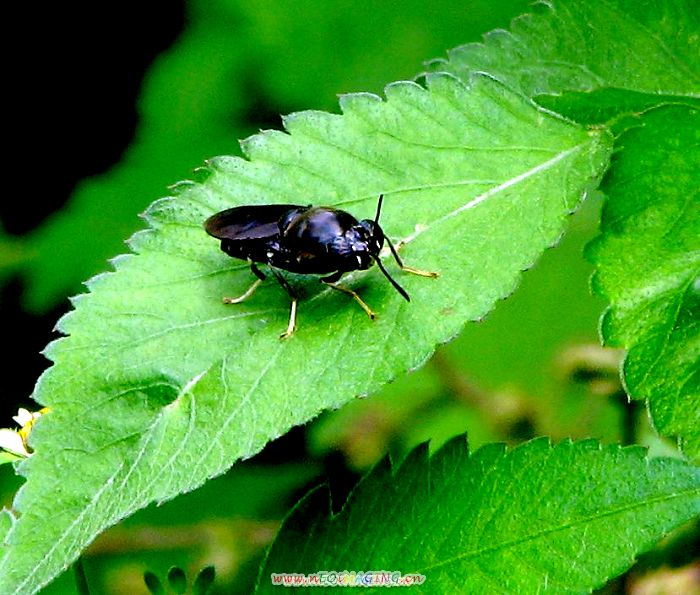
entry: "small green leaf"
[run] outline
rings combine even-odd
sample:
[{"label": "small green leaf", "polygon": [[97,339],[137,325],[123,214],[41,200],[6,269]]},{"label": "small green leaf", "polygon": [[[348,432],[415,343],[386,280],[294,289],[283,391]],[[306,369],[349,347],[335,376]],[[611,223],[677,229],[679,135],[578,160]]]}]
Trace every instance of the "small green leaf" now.
[{"label": "small green leaf", "polygon": [[609,0],[604,3],[593,4],[588,0],[553,0],[537,4],[535,13],[518,17],[512,23],[509,31],[496,30],[486,35],[483,43],[470,43],[449,52],[449,60],[436,60],[432,65],[433,70],[451,72],[464,79],[475,71],[485,71],[531,97],[543,94],[557,94],[567,91],[589,91],[609,87],[652,94],[695,95],[700,87],[700,11],[696,0],[652,0],[642,3],[632,0]]},{"label": "small green leaf", "polygon": [[193,584],[192,595],[206,595],[214,582],[216,574],[214,566],[206,566],[198,574]]},{"label": "small green leaf", "polygon": [[623,366],[624,378],[629,394],[636,399],[649,399],[649,408],[656,428],[665,435],[678,437],[681,446],[689,456],[700,457],[700,110],[691,107],[667,106],[643,114],[639,125],[623,134],[619,140],[620,148],[603,188],[609,197],[602,218],[602,233],[589,248],[590,259],[598,266],[593,285],[612,303],[602,322],[602,335],[608,345],[627,348],[629,352]]},{"label": "small green leaf", "polygon": [[144,581],[147,588],[152,595],[165,595],[166,592],[165,589],[157,575],[150,571],[146,571],[144,574]]},{"label": "small green leaf", "polygon": [[[179,196],[154,203],[146,216],[153,229],[132,237],[133,254],[115,259],[116,273],[98,276],[89,282],[90,294],[77,297],[74,310],[59,322],[60,330],[70,335],[51,344],[45,354],[55,362],[38,383],[34,398],[52,409],[32,430],[33,456],[20,468],[29,478],[14,504],[23,514],[7,538],[11,545],[0,565],[0,593],[34,591],[62,570],[100,531],[143,506],[193,489],[294,426],[359,395],[372,393],[394,377],[425,362],[438,343],[451,339],[469,319],[478,319],[516,288],[521,272],[560,237],[570,213],[603,172],[610,152],[610,137],[605,131],[588,131],[551,115],[487,76],[475,76],[469,87],[447,75],[428,77],[427,89],[411,82],[388,85],[386,101],[366,93],[342,98],[343,116],[310,111],[286,118],[287,133],[268,131],[243,143],[251,161],[223,157],[211,163],[206,181],[181,185]],[[348,296],[321,288],[316,279],[289,278],[305,295],[299,306],[298,331],[287,341],[278,340],[287,323],[289,300],[275,283],[264,284],[248,303],[223,305],[221,297],[242,292],[253,279],[246,263],[229,259],[201,228],[204,218],[230,205],[295,202],[341,206],[361,218],[374,216],[378,194],[386,195],[381,225],[392,239],[405,244],[401,252],[406,263],[440,272],[439,280],[400,275],[412,301],[406,304],[376,268],[345,276],[344,283],[357,289],[380,316],[372,323]]]},{"label": "small green leaf", "polygon": [[403,574],[424,574],[425,582],[410,589],[418,593],[537,593],[547,589],[557,593],[587,593],[628,568],[636,556],[650,547],[666,533],[700,513],[700,470],[676,459],[646,459],[643,449],[599,445],[596,441],[565,442],[553,447],[544,439],[538,439],[508,452],[500,445],[489,445],[469,456],[463,437],[450,442],[429,459],[426,446],[419,447],[395,470],[385,460],[363,479],[338,514],[331,514],[327,490],[317,489],[302,500],[285,522],[260,572],[257,593],[277,592],[270,575],[285,573],[311,574],[326,571],[398,571]]},{"label": "small green leaf", "polygon": [[169,569],[167,577],[169,585],[176,595],[183,595],[187,589],[187,579],[184,571],[180,567],[174,566]]}]

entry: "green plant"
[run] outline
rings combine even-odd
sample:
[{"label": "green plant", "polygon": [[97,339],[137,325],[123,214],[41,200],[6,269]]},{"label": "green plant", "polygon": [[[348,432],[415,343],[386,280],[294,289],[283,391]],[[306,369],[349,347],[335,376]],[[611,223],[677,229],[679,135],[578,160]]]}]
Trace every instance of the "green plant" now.
[{"label": "green plant", "polygon": [[[214,581],[215,575],[214,567],[209,566],[202,569],[196,576],[193,582],[191,591],[192,595],[206,595]],[[171,567],[167,574],[167,581],[170,591],[178,595],[184,595],[187,591],[187,581],[186,574],[180,567]],[[166,590],[157,575],[151,572],[144,573],[144,580],[149,591],[153,595],[166,595]]]},{"label": "green plant", "polygon": [[[150,227],[130,239],[132,253],[114,259],[115,272],[94,277],[58,326],[65,335],[46,350],[54,364],[39,381],[33,398],[51,411],[33,427],[30,443],[35,453],[18,467],[27,480],[15,503],[20,518],[1,517],[6,546],[0,566],[0,592],[34,592],[62,571],[102,530],[139,509],[194,489],[300,423],[369,393],[425,362],[437,345],[453,338],[468,320],[479,320],[517,288],[522,272],[559,239],[580,202],[599,187],[606,195],[599,233],[587,252],[596,269],[593,287],[610,301],[601,328],[604,343],[627,349],[622,376],[630,398],[647,400],[653,423],[662,435],[677,439],[688,460],[648,457],[637,447],[606,446],[587,440],[553,445],[541,438],[509,451],[491,444],[469,454],[462,440],[453,440],[428,459],[425,447],[416,450],[394,471],[383,462],[360,484],[340,514],[330,517],[325,494],[314,491],[289,515],[261,571],[258,590],[271,589],[270,573],[311,573],[326,570],[393,570],[424,575],[423,593],[462,588],[472,592],[587,592],[627,569],[637,555],[700,511],[700,419],[700,194],[700,15],[692,0],[639,4],[620,0],[595,9],[584,0],[542,4],[512,24],[511,32],[496,32],[433,63],[419,81],[387,85],[384,99],[366,93],[341,97],[342,115],[305,111],[285,118],[285,132],[266,131],[242,142],[247,159],[223,156],[209,161],[197,181],[178,184],[173,197],[154,202],[145,215]],[[228,260],[201,230],[201,221],[217,210],[239,204],[313,200],[371,218],[378,194],[386,196],[382,224],[409,263],[441,273],[438,281],[401,278],[414,301],[406,305],[375,270],[345,276],[380,315],[373,324],[344,296],[322,290],[314,280],[294,279],[304,293],[296,335],[284,343],[277,338],[287,316],[287,296],[270,283],[242,306],[223,306],[219,298],[249,284],[248,267]]]}]

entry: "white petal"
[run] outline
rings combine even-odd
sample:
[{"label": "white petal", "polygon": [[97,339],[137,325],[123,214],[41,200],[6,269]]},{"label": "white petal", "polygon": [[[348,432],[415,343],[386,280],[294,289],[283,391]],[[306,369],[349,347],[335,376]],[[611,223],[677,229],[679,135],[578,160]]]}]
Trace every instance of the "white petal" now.
[{"label": "white petal", "polygon": [[25,447],[21,437],[18,432],[10,429],[2,428],[0,431],[0,449],[3,449],[11,453],[21,456],[26,457],[30,456]]},{"label": "white petal", "polygon": [[32,420],[33,414],[24,408],[19,408],[17,416],[13,416],[13,420],[22,427]]}]

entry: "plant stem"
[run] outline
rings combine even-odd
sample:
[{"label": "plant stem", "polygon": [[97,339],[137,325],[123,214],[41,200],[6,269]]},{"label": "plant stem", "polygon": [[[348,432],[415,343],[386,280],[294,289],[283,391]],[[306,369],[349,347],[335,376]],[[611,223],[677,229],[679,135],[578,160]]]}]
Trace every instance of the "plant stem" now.
[{"label": "plant stem", "polygon": [[640,402],[635,400],[630,399],[624,391],[619,391],[613,397],[620,407],[622,415],[621,424],[621,443],[625,446],[637,443],[637,421]]},{"label": "plant stem", "polygon": [[90,590],[88,584],[84,567],[83,562],[82,556],[76,560],[73,566],[77,590],[80,595],[90,595]]}]

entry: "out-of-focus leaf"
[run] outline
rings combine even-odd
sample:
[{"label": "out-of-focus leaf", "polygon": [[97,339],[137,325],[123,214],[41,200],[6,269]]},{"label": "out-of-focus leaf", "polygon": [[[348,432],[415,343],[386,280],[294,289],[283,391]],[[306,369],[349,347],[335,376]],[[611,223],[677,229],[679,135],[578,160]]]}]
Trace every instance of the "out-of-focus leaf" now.
[{"label": "out-of-focus leaf", "polygon": [[167,578],[170,588],[178,595],[184,595],[187,588],[187,579],[185,573],[181,568],[174,566],[168,572]]},{"label": "out-of-focus leaf", "polygon": [[166,595],[165,589],[161,581],[156,574],[150,571],[146,571],[144,574],[144,582],[149,591],[153,595]]},{"label": "out-of-focus leaf", "polygon": [[193,584],[192,595],[206,595],[209,589],[214,582],[216,574],[214,566],[207,566],[199,572]]},{"label": "out-of-focus leaf", "polygon": [[23,241],[11,236],[7,234],[0,228],[0,283],[2,283],[22,265],[26,262],[29,256],[28,246]]}]

